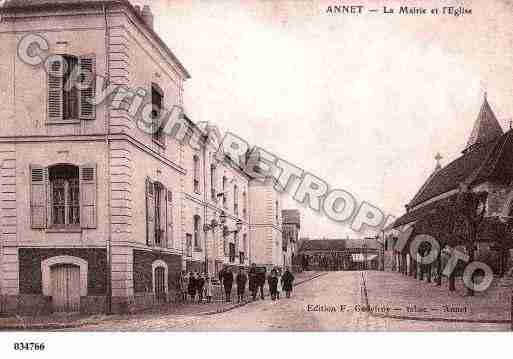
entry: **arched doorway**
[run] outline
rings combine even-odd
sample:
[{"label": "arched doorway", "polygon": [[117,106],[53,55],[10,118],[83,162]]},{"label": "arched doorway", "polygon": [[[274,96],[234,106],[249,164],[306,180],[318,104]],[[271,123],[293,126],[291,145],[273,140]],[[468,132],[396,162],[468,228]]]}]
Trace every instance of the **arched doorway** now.
[{"label": "arched doorway", "polygon": [[80,267],[72,264],[56,264],[50,268],[52,305],[55,312],[80,312]]},{"label": "arched doorway", "polygon": [[156,303],[163,303],[167,302],[168,284],[168,268],[167,263],[161,260],[157,260],[152,263],[153,281],[153,290],[155,297]]},{"label": "arched doorway", "polygon": [[161,303],[166,301],[166,297],[165,278],[166,271],[164,267],[157,267],[154,274],[155,278],[155,295],[157,302]]}]

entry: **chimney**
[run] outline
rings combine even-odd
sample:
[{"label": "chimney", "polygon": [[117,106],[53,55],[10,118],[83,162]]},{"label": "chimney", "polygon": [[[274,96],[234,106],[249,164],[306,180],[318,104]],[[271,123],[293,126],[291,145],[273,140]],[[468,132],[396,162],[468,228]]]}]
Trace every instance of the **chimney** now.
[{"label": "chimney", "polygon": [[142,16],[147,25],[152,29],[153,29],[153,24],[154,18],[150,8],[148,5],[144,5],[141,14]]},{"label": "chimney", "polygon": [[134,7],[138,15],[141,15],[141,9],[139,5],[135,5]]}]

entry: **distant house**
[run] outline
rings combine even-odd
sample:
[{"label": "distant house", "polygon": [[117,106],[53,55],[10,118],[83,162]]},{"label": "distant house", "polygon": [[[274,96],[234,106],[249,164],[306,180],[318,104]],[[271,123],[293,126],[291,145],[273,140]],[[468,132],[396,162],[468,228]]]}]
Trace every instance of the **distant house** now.
[{"label": "distant house", "polygon": [[345,270],[368,269],[378,269],[379,265],[379,253],[380,245],[375,239],[309,239],[302,241],[298,254],[302,259],[304,269],[315,270]]}]

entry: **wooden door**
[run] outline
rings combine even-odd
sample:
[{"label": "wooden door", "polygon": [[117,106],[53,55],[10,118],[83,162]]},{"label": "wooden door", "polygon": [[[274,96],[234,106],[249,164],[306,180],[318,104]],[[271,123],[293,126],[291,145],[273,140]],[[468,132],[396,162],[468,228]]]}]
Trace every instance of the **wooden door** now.
[{"label": "wooden door", "polygon": [[161,267],[157,267],[154,274],[155,276],[155,292],[156,300],[159,302],[165,302],[166,300],[165,276],[165,268]]},{"label": "wooden door", "polygon": [[56,265],[51,268],[52,294],[52,303],[55,312],[80,312],[80,269],[78,266],[65,264],[67,265]]}]

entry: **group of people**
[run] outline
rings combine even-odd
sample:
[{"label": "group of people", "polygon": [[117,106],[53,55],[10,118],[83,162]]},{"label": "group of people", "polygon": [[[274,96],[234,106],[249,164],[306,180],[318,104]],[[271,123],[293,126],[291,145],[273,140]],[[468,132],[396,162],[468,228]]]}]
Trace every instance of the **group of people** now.
[{"label": "group of people", "polygon": [[185,271],[181,273],[179,280],[179,287],[181,295],[181,299],[183,303],[187,302],[190,297],[190,302],[195,302],[202,303],[204,299],[209,303],[211,302],[212,298],[212,282],[209,276],[205,274],[201,273],[194,272],[186,273]]},{"label": "group of people", "polygon": [[[258,268],[253,264],[250,269],[247,276],[243,269],[241,268],[235,278],[237,289],[238,302],[245,301],[246,282],[249,282],[249,291],[253,300],[257,300],[258,294],[263,301],[264,297],[264,286],[267,281],[272,300],[280,299],[280,292],[285,291],[287,298],[290,298],[293,286],[294,276],[287,267],[282,275],[280,269],[272,269],[267,277],[265,267]],[[221,271],[219,276],[224,288],[226,301],[230,301],[232,288],[234,279],[232,271],[227,267]]]},{"label": "group of people", "polygon": [[[227,267],[223,268],[219,273],[218,278],[224,290],[224,300],[229,303],[232,299],[232,291],[235,282],[238,303],[246,301],[246,285],[247,283],[253,302],[259,294],[260,299],[264,299],[264,291],[265,283],[267,282],[272,300],[280,299],[280,293],[284,291],[287,298],[290,298],[293,286],[294,276],[287,267],[282,274],[280,268],[273,268],[268,276],[265,267],[256,268],[256,265],[252,265],[247,274],[243,268],[239,268],[235,276],[233,268]],[[212,279],[207,274],[192,272],[190,273],[182,272],[179,279],[179,284],[182,302],[186,303],[190,298],[190,302],[195,302],[202,303],[205,299],[208,304],[212,301],[213,284]]]}]

